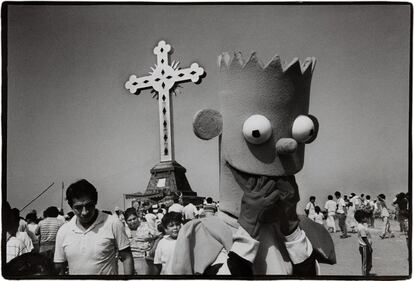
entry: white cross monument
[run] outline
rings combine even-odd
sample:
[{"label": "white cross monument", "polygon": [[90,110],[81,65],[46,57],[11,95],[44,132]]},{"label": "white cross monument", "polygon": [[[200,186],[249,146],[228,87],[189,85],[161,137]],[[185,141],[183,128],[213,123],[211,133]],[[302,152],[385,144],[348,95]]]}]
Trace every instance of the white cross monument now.
[{"label": "white cross monument", "polygon": [[173,122],[172,113],[172,100],[171,93],[176,85],[179,83],[190,80],[195,83],[199,81],[205,70],[196,63],[192,63],[189,68],[181,69],[178,66],[179,63],[174,61],[170,66],[169,61],[169,53],[171,50],[171,46],[161,39],[152,52],[157,56],[157,62],[148,76],[138,77],[135,75],[131,75],[125,85],[126,89],[135,94],[139,94],[139,91],[143,89],[152,88],[157,92],[159,108],[160,157],[160,163],[151,169],[151,178],[145,193],[150,194],[157,193],[159,188],[169,187],[171,191],[178,192],[185,194],[189,197],[196,198],[196,193],[192,191],[185,176],[185,168],[180,165],[175,161],[174,150]]},{"label": "white cross monument", "polygon": [[173,62],[170,66],[168,53],[171,51],[171,46],[164,41],[160,41],[153,51],[157,58],[157,63],[148,76],[138,77],[135,75],[131,75],[125,86],[131,93],[135,93],[141,89],[152,88],[158,93],[159,107],[160,142],[160,162],[170,161],[174,161],[173,123],[172,112],[172,100],[170,96],[170,91],[177,83],[189,80],[193,82],[197,82],[200,80],[200,76],[204,73],[204,69],[200,67],[197,63],[193,63],[189,68],[183,69],[178,69],[178,63]]}]

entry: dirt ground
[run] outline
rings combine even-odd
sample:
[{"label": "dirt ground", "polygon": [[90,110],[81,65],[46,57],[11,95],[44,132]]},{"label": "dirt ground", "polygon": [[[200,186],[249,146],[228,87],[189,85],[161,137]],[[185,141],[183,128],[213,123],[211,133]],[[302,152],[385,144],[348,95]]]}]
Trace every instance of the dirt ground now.
[{"label": "dirt ground", "polygon": [[[377,219],[374,224],[375,228],[370,228],[373,244],[373,264],[371,272],[377,274],[377,276],[407,276],[409,273],[409,260],[408,262],[409,253],[405,235],[399,232],[399,225],[397,221],[391,221],[391,230],[395,233],[395,238],[382,239],[379,237],[383,225],[382,221]],[[351,237],[344,239],[339,238],[341,232],[331,233],[335,246],[337,263],[334,265],[321,264],[321,275],[339,275],[343,276],[356,275],[361,275],[361,258],[358,249],[357,233],[350,233]]]}]

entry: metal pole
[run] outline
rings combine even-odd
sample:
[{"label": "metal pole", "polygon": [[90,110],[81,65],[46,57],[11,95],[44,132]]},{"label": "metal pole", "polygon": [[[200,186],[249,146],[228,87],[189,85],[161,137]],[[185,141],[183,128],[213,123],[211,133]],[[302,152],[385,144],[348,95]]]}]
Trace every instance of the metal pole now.
[{"label": "metal pole", "polygon": [[40,193],[37,197],[32,200],[20,210],[20,212],[22,211],[33,202],[37,199],[43,194],[51,187],[54,185],[54,181],[52,184],[47,187],[44,191]]},{"label": "metal pole", "polygon": [[64,192],[64,183],[62,180],[62,186],[61,201],[61,209],[60,207],[61,211],[63,211],[63,198],[64,194],[63,196]]}]

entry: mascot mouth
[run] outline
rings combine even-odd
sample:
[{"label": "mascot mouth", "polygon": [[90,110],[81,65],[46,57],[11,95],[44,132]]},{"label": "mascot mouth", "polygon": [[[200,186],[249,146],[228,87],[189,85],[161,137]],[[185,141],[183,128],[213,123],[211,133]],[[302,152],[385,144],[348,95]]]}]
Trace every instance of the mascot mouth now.
[{"label": "mascot mouth", "polygon": [[240,171],[234,167],[226,161],[225,164],[230,170],[237,183],[242,186],[247,186],[249,182],[254,181],[256,184],[260,178],[261,179],[264,186],[268,181],[274,180],[272,181],[278,182],[279,179],[284,178],[283,176],[272,176],[256,174],[249,173]]}]

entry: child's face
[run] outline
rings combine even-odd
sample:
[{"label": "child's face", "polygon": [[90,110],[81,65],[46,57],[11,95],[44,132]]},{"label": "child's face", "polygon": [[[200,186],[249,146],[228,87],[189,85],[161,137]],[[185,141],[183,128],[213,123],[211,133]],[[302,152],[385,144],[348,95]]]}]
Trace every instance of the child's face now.
[{"label": "child's face", "polygon": [[179,231],[181,227],[181,223],[175,221],[171,221],[167,226],[165,230],[166,234],[170,236],[173,239],[177,239]]}]

